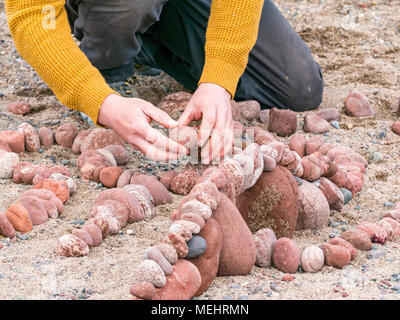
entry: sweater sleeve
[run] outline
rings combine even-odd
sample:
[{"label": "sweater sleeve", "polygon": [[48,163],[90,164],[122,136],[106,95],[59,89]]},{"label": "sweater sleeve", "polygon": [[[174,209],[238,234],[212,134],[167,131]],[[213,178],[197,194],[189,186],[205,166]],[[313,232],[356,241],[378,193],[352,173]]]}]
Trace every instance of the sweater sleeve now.
[{"label": "sweater sleeve", "polygon": [[213,0],[212,3],[210,16],[206,34],[205,55],[205,64],[199,84],[207,82],[219,84],[234,96],[239,79],[247,66],[249,54],[256,42],[263,4],[264,0]]},{"label": "sweater sleeve", "polygon": [[[96,124],[100,106],[106,97],[114,92],[107,84],[100,73],[90,62],[76,44],[72,37],[64,4],[65,0],[5,0],[7,18],[9,27],[17,49],[21,55],[36,71],[53,91],[61,103],[70,108],[79,110],[87,114]],[[55,19],[49,21],[52,13]]]}]

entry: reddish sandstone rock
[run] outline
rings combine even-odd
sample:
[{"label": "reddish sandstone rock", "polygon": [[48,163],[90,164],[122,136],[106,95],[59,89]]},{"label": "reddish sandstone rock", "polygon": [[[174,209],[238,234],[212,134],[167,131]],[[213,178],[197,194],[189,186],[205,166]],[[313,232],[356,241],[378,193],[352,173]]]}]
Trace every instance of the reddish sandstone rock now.
[{"label": "reddish sandstone rock", "polygon": [[50,148],[54,143],[55,139],[52,130],[46,127],[41,127],[40,129],[39,127],[39,132],[40,144],[46,149]]},{"label": "reddish sandstone rock", "polygon": [[129,214],[128,223],[132,223],[144,220],[144,213],[142,208],[139,202],[130,195],[126,190],[120,189],[114,188],[116,189],[111,189],[101,192],[95,200],[94,205],[100,204],[107,200],[114,200],[119,202],[128,209]]},{"label": "reddish sandstone rock", "polygon": [[329,109],[325,109],[318,112],[316,112],[316,115],[323,119],[324,119],[327,121],[331,121],[338,120],[340,116],[339,112],[337,109],[333,108],[327,108]]},{"label": "reddish sandstone rock", "polygon": [[217,203],[217,204],[220,202],[221,194],[217,188],[215,184],[210,181],[203,181],[205,182],[198,183],[192,188],[191,193],[205,193],[211,196]]},{"label": "reddish sandstone rock", "polygon": [[5,131],[1,131],[0,134],[0,146],[8,151],[11,151],[16,153],[20,153],[25,151],[25,136],[22,132],[18,131],[15,131],[7,130]]},{"label": "reddish sandstone rock", "polygon": [[112,154],[116,161],[117,165],[123,165],[127,163],[129,159],[130,154],[126,148],[120,145],[109,145],[111,146],[106,146],[104,149],[108,151]]},{"label": "reddish sandstone rock", "polygon": [[323,226],[327,224],[329,219],[330,213],[329,204],[321,190],[319,190],[314,184],[304,181],[302,185],[298,186],[299,209],[299,213],[296,226],[296,229],[309,229],[318,228]]},{"label": "reddish sandstone rock", "polygon": [[310,155],[315,152],[317,152],[324,142],[319,136],[312,136],[306,143],[305,149],[306,153],[306,155]]},{"label": "reddish sandstone rock", "polygon": [[185,213],[181,215],[179,219],[195,223],[196,224],[201,228],[199,229],[203,229],[205,223],[204,219],[200,216],[193,213]]},{"label": "reddish sandstone rock", "polygon": [[24,115],[30,112],[32,105],[26,102],[12,102],[7,105],[7,109],[8,111],[18,115]]},{"label": "reddish sandstone rock", "polygon": [[351,256],[349,250],[341,246],[325,243],[322,247],[325,257],[325,262],[327,266],[330,266],[341,269],[350,263],[351,259]]},{"label": "reddish sandstone rock", "polygon": [[29,162],[21,162],[15,166],[13,172],[13,182],[17,184],[25,183],[26,184],[32,184],[32,181],[35,174],[38,168],[38,167]]},{"label": "reddish sandstone rock", "polygon": [[77,127],[74,123],[67,123],[58,127],[55,133],[55,139],[58,145],[60,145],[66,148],[72,148],[73,143],[75,138],[78,134],[79,131]]},{"label": "reddish sandstone rock", "polygon": [[268,144],[276,140],[275,136],[271,133],[267,131],[257,127],[251,127],[246,130],[246,135],[249,139],[249,141],[253,141],[256,143],[261,146],[267,144]]},{"label": "reddish sandstone rock", "polygon": [[32,196],[23,196],[17,201],[22,204],[28,212],[33,225],[39,225],[47,221],[48,220],[48,216],[47,211],[42,202],[38,197]]},{"label": "reddish sandstone rock", "polygon": [[99,178],[101,182],[104,186],[108,188],[112,188],[116,187],[119,178],[123,171],[123,169],[119,167],[105,167],[107,168],[103,168],[100,172]]},{"label": "reddish sandstone rock", "polygon": [[206,241],[207,245],[206,251],[200,256],[196,258],[190,260],[197,268],[201,276],[201,284],[195,295],[198,296],[205,292],[216,276],[218,271],[219,262],[222,245],[222,233],[221,228],[218,222],[214,219],[210,218],[207,222],[205,226],[202,230],[199,235]]},{"label": "reddish sandstone rock", "polygon": [[399,223],[395,220],[389,217],[384,217],[376,223],[378,225],[384,229],[386,231],[387,235],[387,239],[388,241],[392,241],[398,238],[400,231],[400,223]]},{"label": "reddish sandstone rock", "polygon": [[93,223],[86,223],[82,228],[82,230],[86,231],[91,237],[93,241],[93,247],[99,246],[101,243],[103,238],[101,229],[96,225]]},{"label": "reddish sandstone rock", "polygon": [[198,131],[193,127],[186,126],[182,127],[177,127],[169,130],[169,138],[172,140],[177,142],[182,145],[187,149],[189,150],[195,148],[197,148],[198,138]]},{"label": "reddish sandstone rock", "polygon": [[227,181],[231,183],[232,183],[235,189],[236,196],[237,195],[238,195],[242,192],[244,183],[244,173],[242,168],[240,164],[236,161],[235,160],[227,158],[222,161],[218,167],[220,169],[225,169],[229,171],[230,171],[232,178],[233,176],[233,181]]},{"label": "reddish sandstone rock", "polygon": [[235,206],[225,195],[221,194],[221,200],[214,214],[214,218],[219,222],[223,236],[222,249],[219,264],[218,275],[222,276],[227,275],[244,275],[248,274],[254,265],[256,258],[256,250],[253,237],[244,220],[241,218],[240,213]]},{"label": "reddish sandstone rock", "polygon": [[140,265],[138,267],[136,273],[136,277],[137,281],[142,282],[148,282],[152,283],[155,287],[157,287],[161,288],[165,286],[166,282],[166,278],[161,268],[155,261],[146,259],[148,260],[146,260],[142,261]]},{"label": "reddish sandstone rock", "polygon": [[58,181],[62,181],[66,183],[67,183],[70,193],[71,194],[75,193],[77,189],[76,183],[75,182],[71,177],[64,175],[60,173],[54,173],[50,175],[49,179],[51,180]]},{"label": "reddish sandstone rock", "polygon": [[264,172],[254,187],[247,190],[238,197],[237,202],[237,207],[252,232],[256,233],[259,229],[268,228],[273,230],[278,238],[283,237],[287,237],[291,238],[293,236],[298,216],[299,205],[298,202],[298,189],[297,184],[292,175],[287,169],[279,166],[272,172]]},{"label": "reddish sandstone rock", "polygon": [[145,300],[150,300],[154,297],[156,293],[156,289],[152,283],[148,282],[137,282],[132,285],[130,289],[130,293],[134,296],[138,297]]},{"label": "reddish sandstone rock", "polygon": [[285,273],[296,273],[299,265],[300,259],[300,251],[296,243],[292,240],[284,237],[276,241],[273,248],[272,259],[273,257],[273,263],[276,268]]},{"label": "reddish sandstone rock", "polygon": [[330,126],[329,122],[323,119],[318,116],[313,112],[307,112],[304,119],[304,126],[303,128],[304,132],[310,133],[321,134],[326,132],[330,130]]},{"label": "reddish sandstone rock", "polygon": [[57,253],[63,256],[70,257],[79,257],[87,255],[89,252],[89,248],[87,244],[81,239],[76,236],[71,234],[68,234],[63,236],[58,240],[57,249],[56,248]]},{"label": "reddish sandstone rock", "polygon": [[242,118],[241,112],[239,108],[238,109],[238,104],[233,100],[231,100],[231,109],[232,117],[234,121],[240,121]]},{"label": "reddish sandstone rock", "polygon": [[329,240],[328,243],[329,244],[337,246],[340,246],[346,249],[350,252],[351,258],[351,260],[354,260],[357,255],[357,251],[355,247],[350,243],[344,239],[342,238],[336,237],[334,238]]},{"label": "reddish sandstone rock", "polygon": [[197,200],[191,195],[190,195],[181,200],[181,201],[179,205],[177,218],[179,218],[180,214],[189,213],[193,213],[200,216],[201,217],[205,220],[207,220],[211,217],[212,213],[212,211],[210,207],[203,203]]},{"label": "reddish sandstone rock", "polygon": [[188,300],[195,296],[199,289],[201,285],[201,276],[198,270],[194,264],[186,260],[179,260],[173,267],[173,273],[167,277],[166,281],[166,285],[161,289],[157,289],[157,293],[153,298],[153,300]]},{"label": "reddish sandstone rock", "polygon": [[46,179],[35,185],[34,189],[44,189],[52,191],[60,200],[64,203],[68,200],[70,195],[69,188],[66,182],[60,181],[56,181],[48,179]]},{"label": "reddish sandstone rock", "polygon": [[97,225],[101,230],[103,235],[103,239],[106,235],[111,234],[117,234],[120,230],[122,226],[120,223],[108,207],[100,205],[97,205],[92,208],[90,215],[93,219],[93,223]]},{"label": "reddish sandstone rock", "polygon": [[129,211],[127,207],[123,204],[118,201],[112,200],[103,200],[96,203],[95,207],[102,206],[103,206],[109,209],[112,216],[117,220],[120,227],[125,227],[128,221],[129,217]]},{"label": "reddish sandstone rock", "polygon": [[184,111],[192,96],[192,94],[185,92],[178,92],[166,96],[162,98],[157,107],[166,112],[169,114],[177,112],[182,112]]},{"label": "reddish sandstone rock", "polygon": [[27,151],[34,152],[38,151],[40,147],[40,138],[38,133],[36,129],[31,125],[27,123],[21,123],[18,127],[18,132],[22,133],[24,136],[25,148]]},{"label": "reddish sandstone rock", "polygon": [[122,188],[127,185],[130,184],[130,181],[134,173],[134,170],[132,169],[126,169],[119,177],[117,183],[117,188]]},{"label": "reddish sandstone rock", "polygon": [[349,93],[349,95],[345,98],[344,103],[344,110],[347,115],[354,117],[360,117],[375,116],[374,111],[369,102],[367,98],[359,92],[354,91]]},{"label": "reddish sandstone rock", "polygon": [[140,185],[135,185],[131,184],[124,187],[122,188],[125,190],[133,197],[134,197],[136,201],[138,201],[141,206],[144,213],[145,220],[147,221],[151,219],[155,216],[156,212],[154,206],[154,202],[152,197],[148,189]]},{"label": "reddish sandstone rock", "polygon": [[66,167],[57,166],[51,167],[45,166],[40,165],[37,169],[31,183],[34,185],[36,185],[44,180],[49,178],[52,174],[56,173],[60,173],[61,174],[69,177],[70,176],[70,172],[69,171]]},{"label": "reddish sandstone rock", "polygon": [[275,108],[270,109],[269,127],[269,131],[277,133],[277,135],[287,137],[285,136],[289,136],[295,132],[297,128],[297,117],[296,113],[290,110],[279,110]]},{"label": "reddish sandstone rock", "polygon": [[302,252],[301,259],[301,263],[302,269],[306,272],[313,273],[317,272],[321,270],[324,264],[324,254],[321,248],[320,248],[316,246],[309,246]]},{"label": "reddish sandstone rock", "polygon": [[231,201],[235,201],[235,191],[232,183],[228,182],[234,180],[233,176],[231,172],[225,169],[220,169],[212,167],[204,171],[202,175],[195,183],[198,184],[205,181],[209,181],[217,187],[219,191],[225,194]]},{"label": "reddish sandstone rock", "polygon": [[81,152],[81,145],[82,143],[91,132],[91,130],[82,130],[84,131],[80,131],[75,138],[71,149],[73,153],[78,154]]},{"label": "reddish sandstone rock", "polygon": [[108,166],[112,166],[112,163],[107,160],[108,159],[96,150],[86,150],[78,157],[76,162],[77,166],[80,171],[82,178],[89,180],[94,180],[94,173],[99,167],[103,166],[107,167]]},{"label": "reddish sandstone rock", "polygon": [[344,198],[343,194],[337,186],[329,180],[321,176],[320,181],[319,188],[322,192],[327,200],[329,204],[330,209],[335,210],[340,212],[342,209],[344,205]]},{"label": "reddish sandstone rock", "polygon": [[327,173],[330,167],[330,162],[328,158],[319,154],[320,153],[316,153],[302,158],[301,162],[303,167],[303,173],[302,178],[311,182],[317,180],[322,176],[323,176],[326,171]]},{"label": "reddish sandstone rock", "polygon": [[277,240],[274,232],[270,229],[267,228],[265,229],[258,230],[254,237],[256,248],[256,265],[260,267],[271,267],[273,248]]},{"label": "reddish sandstone rock", "polygon": [[382,244],[386,243],[387,233],[382,227],[375,223],[367,222],[363,222],[357,226],[357,229],[361,230],[367,233],[369,236],[372,242],[376,242]]},{"label": "reddish sandstone rock", "polygon": [[265,110],[261,110],[259,114],[259,118],[261,123],[269,125],[270,114],[270,110],[268,109],[263,109]]},{"label": "reddish sandstone rock", "polygon": [[1,234],[6,237],[10,238],[14,238],[16,234],[15,232],[15,228],[13,226],[9,221],[4,213],[0,213],[0,234]]},{"label": "reddish sandstone rock", "polygon": [[250,101],[245,101],[237,103],[237,106],[239,109],[243,118],[250,121],[252,120],[256,120],[259,118],[259,114],[261,110],[260,103],[254,100],[248,100]]},{"label": "reddish sandstone rock", "polygon": [[[104,215],[98,214],[86,221],[85,225],[89,224],[93,224],[97,226],[100,229],[102,236],[103,239],[109,235],[110,233],[110,226],[107,219],[104,218]],[[116,222],[118,226],[118,222],[113,218]],[[118,229],[117,233],[119,231]],[[115,231],[114,235],[116,233]],[[111,212],[110,215],[111,217]]]},{"label": "reddish sandstone rock", "polygon": [[32,222],[27,209],[21,203],[17,201],[9,207],[5,214],[5,215],[8,220],[13,226],[17,231],[25,233],[31,231],[32,229]]},{"label": "reddish sandstone rock", "polygon": [[177,253],[179,258],[181,259],[185,258],[188,253],[188,248],[185,239],[181,236],[177,234],[174,233],[170,233],[163,241],[164,243],[172,245],[175,249]]},{"label": "reddish sandstone rock", "polygon": [[168,171],[162,174],[160,180],[161,183],[165,186],[168,191],[171,191],[171,185],[172,181],[178,174],[178,172],[173,170],[172,171]]},{"label": "reddish sandstone rock", "polygon": [[105,157],[106,160],[107,158],[107,162],[110,163],[109,167],[116,167],[117,165],[117,163],[112,153],[104,148],[102,149],[97,149],[96,151]]},{"label": "reddish sandstone rock", "polygon": [[96,128],[88,134],[84,140],[81,143],[80,150],[82,154],[85,150],[95,149],[100,149],[112,145],[118,145],[125,146],[123,139],[114,131],[110,129]]},{"label": "reddish sandstone rock", "polygon": [[139,176],[134,176],[131,180],[130,184],[136,184],[141,185],[147,188],[152,196],[154,201],[155,206],[167,204],[172,202],[172,198],[171,195],[162,183],[155,178],[150,176],[142,175],[137,175]]},{"label": "reddish sandstone rock", "polygon": [[79,238],[85,242],[88,246],[89,247],[93,247],[93,240],[89,233],[86,231],[82,229],[73,229],[71,234]]},{"label": "reddish sandstone rock", "polygon": [[290,150],[294,151],[298,153],[300,157],[304,157],[305,156],[305,152],[306,142],[307,142],[305,138],[302,134],[296,133],[290,138],[289,145]]},{"label": "reddish sandstone rock", "polygon": [[49,217],[54,219],[58,217],[58,215],[62,213],[64,208],[62,201],[55,195],[52,191],[44,189],[31,189],[23,193],[21,197],[28,196],[35,196],[42,200],[42,203],[46,209],[47,213]]},{"label": "reddish sandstone rock", "polygon": [[392,124],[391,129],[393,132],[394,133],[398,135],[400,135],[400,121],[396,121]]},{"label": "reddish sandstone rock", "polygon": [[198,177],[198,173],[196,171],[192,170],[183,170],[174,177],[171,182],[171,191],[177,194],[184,195],[186,195],[191,191],[195,184]]},{"label": "reddish sandstone rock", "polygon": [[344,239],[353,245],[356,249],[365,250],[370,250],[372,246],[371,240],[368,234],[368,233],[358,229],[351,229],[344,232],[339,236]]}]

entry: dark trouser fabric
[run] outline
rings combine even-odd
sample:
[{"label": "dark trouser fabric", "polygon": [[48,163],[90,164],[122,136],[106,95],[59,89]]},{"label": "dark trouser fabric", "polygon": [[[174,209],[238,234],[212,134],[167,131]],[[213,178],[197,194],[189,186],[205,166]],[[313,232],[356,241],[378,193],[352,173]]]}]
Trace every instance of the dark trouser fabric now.
[{"label": "dark trouser fabric", "polygon": [[[205,34],[210,12],[211,0],[67,0],[66,6],[74,34],[81,42],[80,47],[90,60],[102,73],[108,82],[122,80],[131,74],[134,69],[133,65],[135,60],[142,64],[161,69],[189,89],[195,90],[203,70],[205,55],[204,50]],[[301,111],[317,108],[322,99],[323,81],[320,67],[313,58],[308,47],[299,37],[271,0],[265,0],[257,42],[250,54],[247,67],[238,84],[235,100],[257,100],[265,108],[276,107]]]}]

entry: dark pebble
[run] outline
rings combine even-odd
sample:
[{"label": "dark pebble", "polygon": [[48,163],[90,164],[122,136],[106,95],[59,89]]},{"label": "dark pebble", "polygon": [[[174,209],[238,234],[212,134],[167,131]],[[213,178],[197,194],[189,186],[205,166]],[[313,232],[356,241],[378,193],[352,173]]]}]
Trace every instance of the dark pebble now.
[{"label": "dark pebble", "polygon": [[19,238],[21,240],[26,240],[30,237],[28,235],[24,234],[17,234],[17,238]]},{"label": "dark pebble", "polygon": [[81,220],[75,220],[71,222],[71,224],[76,225],[84,225],[85,221]]},{"label": "dark pebble", "polygon": [[345,204],[349,203],[352,198],[352,193],[348,190],[344,188],[340,188],[340,190],[342,193],[344,197],[344,204]]},{"label": "dark pebble", "polygon": [[200,237],[201,236],[194,235],[187,243],[189,251],[186,257],[187,258],[189,259],[198,257],[205,252],[207,245],[207,244],[204,238]]}]

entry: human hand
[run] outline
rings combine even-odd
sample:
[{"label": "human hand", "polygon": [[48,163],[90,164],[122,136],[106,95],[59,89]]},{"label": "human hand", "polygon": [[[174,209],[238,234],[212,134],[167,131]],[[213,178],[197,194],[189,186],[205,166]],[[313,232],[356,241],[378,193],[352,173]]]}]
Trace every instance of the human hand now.
[{"label": "human hand", "polygon": [[233,120],[231,110],[231,95],[227,90],[217,84],[207,83],[201,83],[178,121],[180,126],[187,126],[191,121],[202,119],[199,135],[198,146],[202,148],[201,155],[202,163],[207,164],[214,160],[223,158],[227,153],[231,151],[233,142]]},{"label": "human hand", "polygon": [[113,129],[127,142],[151,159],[158,161],[162,161],[175,160],[185,155],[187,152],[186,148],[180,144],[166,137],[159,131],[149,126],[152,120],[167,128],[174,128],[179,124],[167,115],[167,113],[159,109],[150,103],[141,99],[131,98],[125,98],[111,93],[103,102],[101,106],[98,118],[98,122],[103,125]]}]

